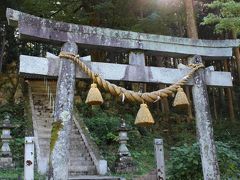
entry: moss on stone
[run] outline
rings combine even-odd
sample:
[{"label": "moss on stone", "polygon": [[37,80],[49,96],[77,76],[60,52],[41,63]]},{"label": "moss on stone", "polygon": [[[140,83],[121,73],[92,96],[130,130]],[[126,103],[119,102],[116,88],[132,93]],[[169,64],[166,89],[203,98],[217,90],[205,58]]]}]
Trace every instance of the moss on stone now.
[{"label": "moss on stone", "polygon": [[63,127],[62,121],[55,121],[57,122],[53,122],[52,125],[51,137],[50,142],[50,152],[52,152],[54,148],[56,142],[58,138],[59,132]]}]

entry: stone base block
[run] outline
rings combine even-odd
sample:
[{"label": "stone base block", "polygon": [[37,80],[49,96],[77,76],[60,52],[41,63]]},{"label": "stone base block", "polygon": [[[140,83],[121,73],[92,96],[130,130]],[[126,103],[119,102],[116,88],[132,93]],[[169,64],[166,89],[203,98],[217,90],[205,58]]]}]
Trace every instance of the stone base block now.
[{"label": "stone base block", "polygon": [[16,165],[12,162],[12,158],[10,157],[1,157],[0,160],[0,167],[1,169],[10,168],[14,168],[15,166]]},{"label": "stone base block", "polygon": [[136,167],[133,162],[132,158],[127,156],[128,157],[123,157],[125,156],[121,157],[115,162],[115,167],[114,169],[116,173],[123,173],[134,172],[136,171]]}]

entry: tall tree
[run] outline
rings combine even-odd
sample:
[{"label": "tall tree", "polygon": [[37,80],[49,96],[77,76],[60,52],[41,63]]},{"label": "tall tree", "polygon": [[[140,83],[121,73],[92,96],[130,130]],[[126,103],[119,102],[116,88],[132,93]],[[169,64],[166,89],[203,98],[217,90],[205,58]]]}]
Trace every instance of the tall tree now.
[{"label": "tall tree", "polygon": [[193,0],[184,0],[185,9],[187,22],[187,31],[188,37],[192,38],[193,39],[198,39],[198,34],[196,22],[194,11],[194,9]]},{"label": "tall tree", "polygon": [[[193,39],[198,39],[198,33],[196,23],[195,17],[194,10],[193,0],[184,0],[184,3],[186,15],[187,33],[188,37],[192,38]],[[189,87],[186,87],[186,94],[189,100],[190,104],[190,106],[188,108],[188,116],[189,121],[193,118],[192,109],[192,104],[190,100],[190,91]]]},{"label": "tall tree", "polygon": [[[214,0],[211,4],[206,4],[208,8],[212,10],[214,12],[210,12],[203,20],[203,25],[215,25],[215,32],[219,34],[223,34],[223,33],[227,32],[232,35],[233,39],[236,39],[238,34],[240,33],[240,3],[236,0]],[[236,59],[235,59],[237,67],[238,81],[239,83],[240,81],[240,57],[239,48],[235,48],[235,53]]]}]

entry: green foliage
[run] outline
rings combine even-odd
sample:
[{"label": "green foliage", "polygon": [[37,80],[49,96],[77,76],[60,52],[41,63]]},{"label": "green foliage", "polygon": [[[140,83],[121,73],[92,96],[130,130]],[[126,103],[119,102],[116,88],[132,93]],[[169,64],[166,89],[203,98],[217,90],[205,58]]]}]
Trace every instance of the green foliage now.
[{"label": "green foliage", "polygon": [[[2,169],[0,171],[0,179],[3,180],[9,180],[24,179],[24,169],[22,168],[16,168],[14,169],[4,169],[6,170]],[[41,175],[37,172],[35,170],[34,175],[34,179],[37,180],[45,180],[46,178],[45,176]]]},{"label": "green foliage", "polygon": [[10,147],[12,151],[13,157],[13,159],[17,167],[21,167],[23,166],[24,152],[24,147],[25,127],[24,108],[23,104],[16,105],[14,104],[7,104],[5,105],[0,107],[0,124],[2,124],[2,122],[4,119],[5,114],[9,114],[11,123],[14,127],[15,128],[11,129],[11,134],[13,138],[13,139],[10,143]]},{"label": "green foliage", "polygon": [[209,13],[203,20],[202,25],[215,25],[215,32],[218,33],[222,33],[227,31],[240,32],[240,3],[234,0],[215,0],[211,3],[206,5],[211,9],[215,11],[213,13]]},{"label": "green foliage", "polygon": [[239,132],[240,122],[236,121],[237,122],[229,122],[227,119],[227,122],[223,122],[220,124],[216,124],[214,125],[215,139],[217,141],[221,141],[227,143],[231,148],[232,149],[240,156],[240,136]]},{"label": "green foliage", "polygon": [[[170,156],[170,160],[168,166],[168,175],[169,179],[190,180],[194,179],[198,180],[203,178],[202,175],[201,159],[200,157],[199,144],[195,143],[191,145],[184,144],[183,146],[178,147],[174,147],[171,149]],[[239,162],[239,158],[235,152],[226,144],[220,141],[216,142],[217,150],[217,154],[219,162],[219,166],[221,174],[222,179],[238,179],[240,174],[240,170],[238,162]]]},{"label": "green foliage", "polygon": [[104,112],[100,109],[94,110],[93,115],[93,116],[86,118],[84,121],[88,128],[91,133],[92,138],[93,138],[98,145],[104,145],[113,143],[117,141],[117,129],[119,125],[120,119],[120,117],[111,116],[109,113]]},{"label": "green foliage", "polygon": [[15,180],[19,178],[17,177],[23,178],[23,174],[24,170],[21,168],[18,168],[14,169],[11,170],[9,169],[7,170],[1,169],[0,172],[0,179],[5,180],[3,179],[10,180]]}]

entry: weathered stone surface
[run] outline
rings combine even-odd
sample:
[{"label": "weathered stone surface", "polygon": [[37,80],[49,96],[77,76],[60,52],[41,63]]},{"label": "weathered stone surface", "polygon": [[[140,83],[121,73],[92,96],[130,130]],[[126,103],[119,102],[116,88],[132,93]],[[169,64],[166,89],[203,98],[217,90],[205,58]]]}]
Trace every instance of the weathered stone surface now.
[{"label": "weathered stone surface", "polygon": [[119,157],[117,161],[115,162],[115,166],[114,171],[117,173],[128,173],[135,172],[137,170],[135,164],[134,165],[132,157],[126,156],[122,156],[124,157]]},{"label": "weathered stone surface", "polygon": [[211,58],[218,57],[218,59],[222,57],[232,57],[232,47],[235,47],[239,45],[239,40],[219,40],[215,41],[209,40],[194,40],[187,38],[182,38],[150,34],[141,33],[103,28],[80,25],[73,24],[54,21],[34,16],[11,9],[7,9],[6,14],[9,24],[14,26],[18,24],[20,36],[24,38],[43,40],[54,43],[59,43],[69,41],[73,41],[77,43],[82,47],[90,48],[91,47],[112,48],[130,51],[135,49],[144,50],[148,52],[173,56],[175,55],[184,57],[195,54]]},{"label": "weathered stone surface", "polygon": [[[59,124],[58,128],[52,130],[51,140],[50,144],[52,145],[51,152],[50,170],[49,177],[51,177],[55,180],[64,180],[68,179],[68,173],[69,165],[68,167],[69,157],[69,149],[70,135],[72,123],[73,101],[74,97],[75,81],[75,64],[67,59],[61,59],[58,80],[56,97],[55,106],[54,123]],[[68,52],[76,54],[78,53],[78,49],[75,43],[68,42],[63,45],[62,51]],[[58,135],[55,138],[54,135]]]},{"label": "weathered stone surface", "polygon": [[5,169],[14,168],[15,166],[15,165],[12,160],[12,157],[1,157],[0,160],[0,169]]},{"label": "weathered stone surface", "polygon": [[25,141],[24,154],[24,179],[27,180],[34,180],[34,152],[35,154],[34,149],[35,151],[34,146],[34,137],[25,137]]},{"label": "weathered stone surface", "polygon": [[158,178],[156,179],[166,180],[165,165],[164,157],[163,140],[161,139],[154,139],[154,144],[155,154],[155,158],[157,166],[157,176]]},{"label": "weathered stone surface", "polygon": [[[140,66],[109,63],[105,63],[84,61],[88,67],[105,79],[110,80],[116,80],[136,82],[148,82],[155,83],[172,84],[176,82],[183,77],[189,72],[189,69],[178,69],[158,67],[154,67],[148,66],[144,67]],[[43,58],[30,56],[20,55],[20,73],[24,74],[39,75],[45,75],[54,77],[58,76],[58,71],[60,66],[60,62],[59,58]],[[232,77],[230,72],[226,72],[212,71],[206,68],[205,73],[206,84],[212,86],[219,86],[232,87]],[[81,71],[78,66],[76,69],[76,78],[80,78],[83,79],[88,78],[86,74]],[[190,80],[187,84],[192,85],[194,81]]]},{"label": "weathered stone surface", "polygon": [[[192,90],[193,95],[193,99],[195,110],[196,121],[197,131],[198,140],[200,145],[200,149],[204,179],[205,180],[220,180],[220,174],[219,170],[215,144],[213,134],[212,120],[211,115],[208,96],[207,89],[205,82],[204,71],[202,68],[195,73],[194,80],[194,84]],[[195,56],[192,61],[191,63],[201,63],[202,61],[200,56]]]}]

